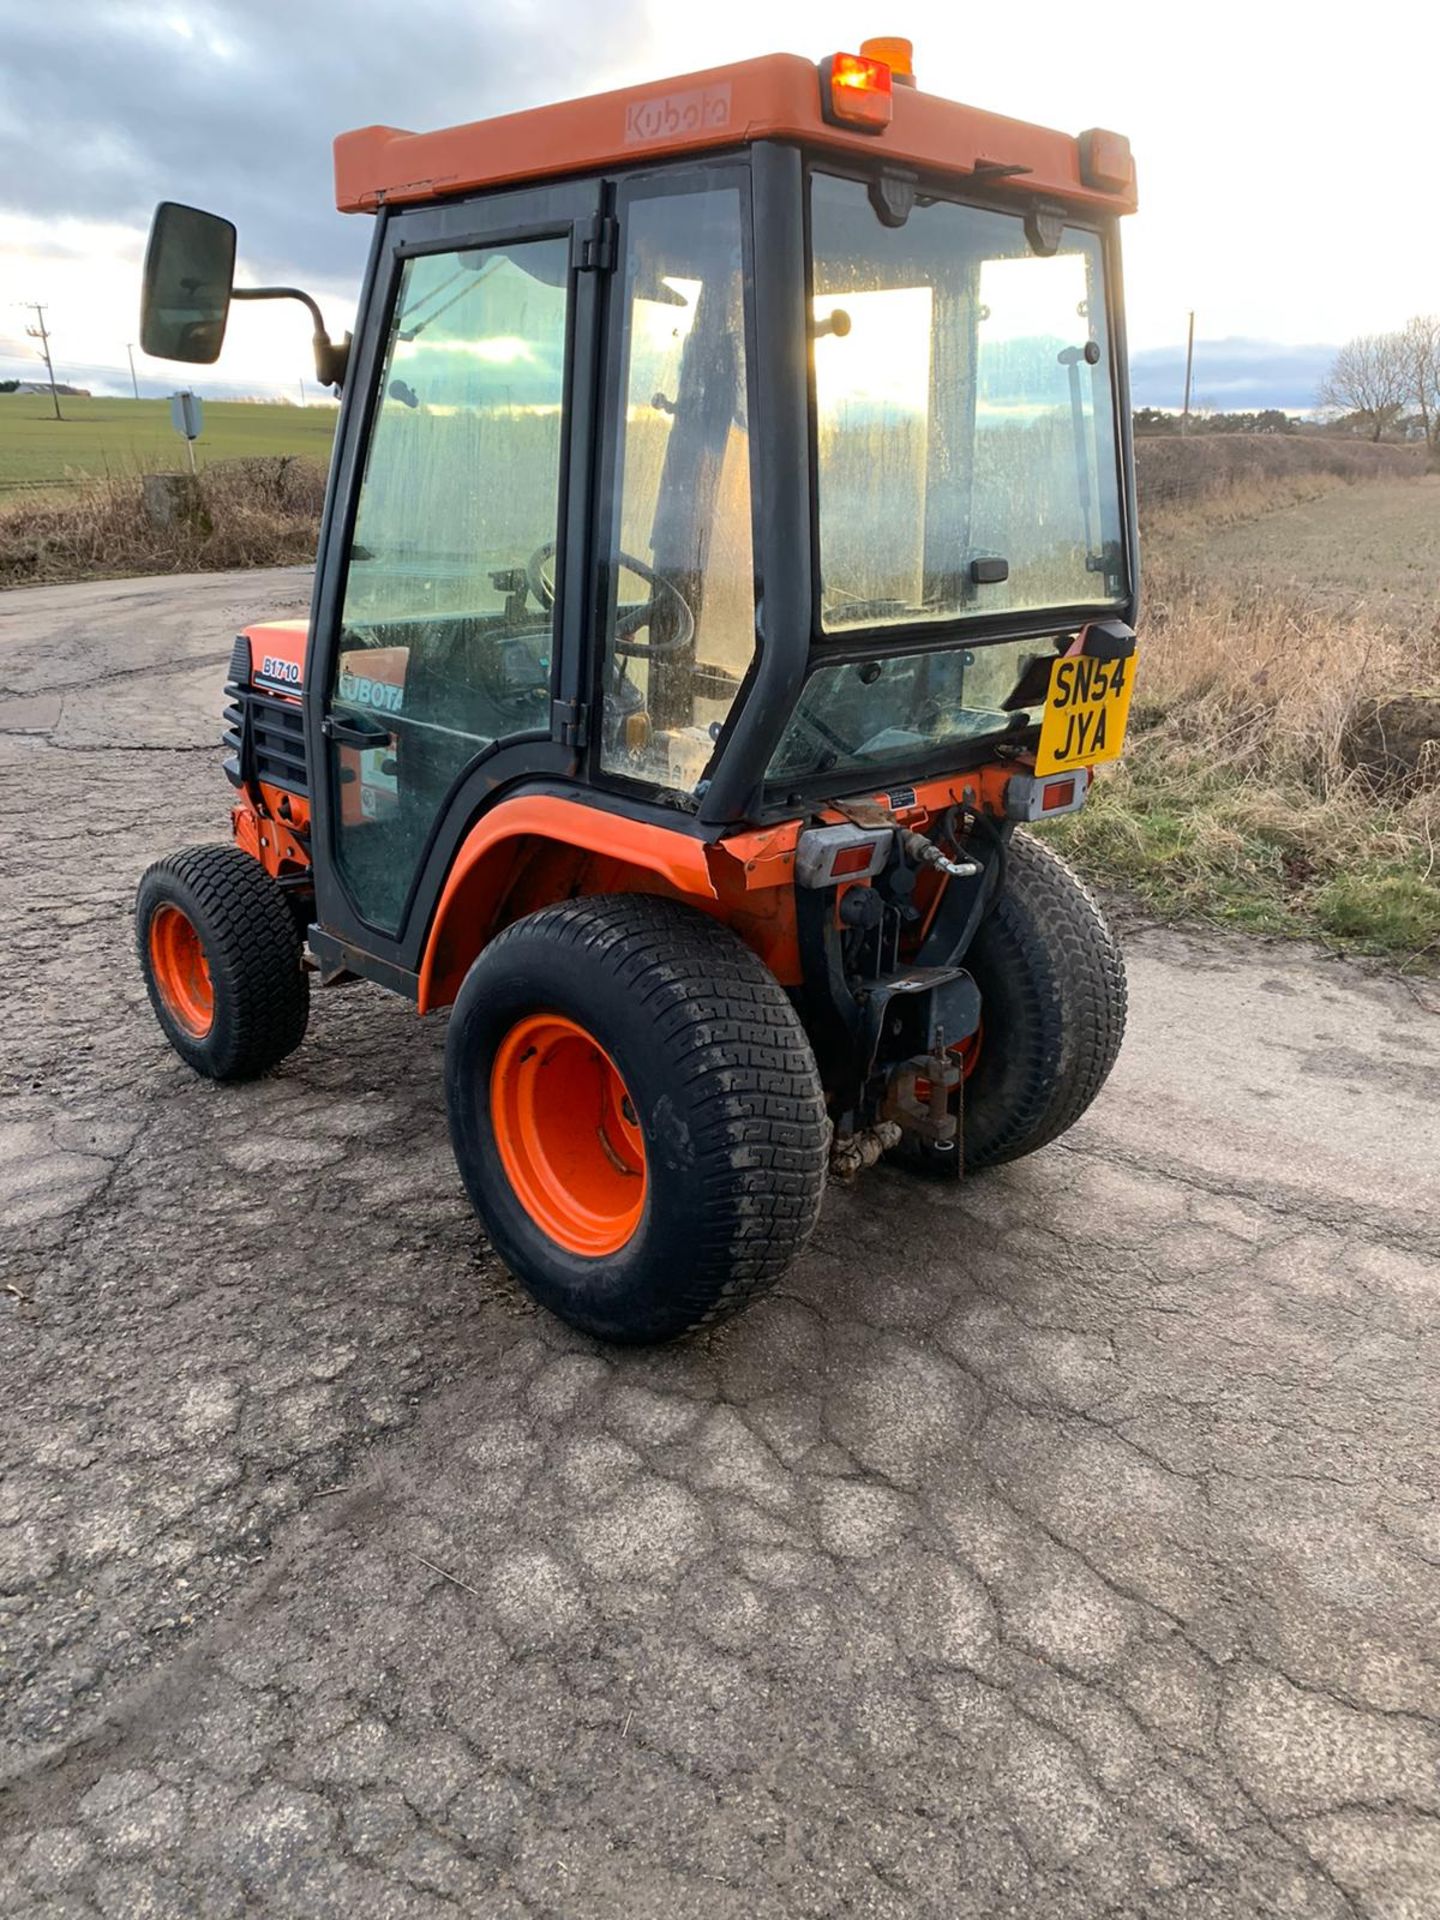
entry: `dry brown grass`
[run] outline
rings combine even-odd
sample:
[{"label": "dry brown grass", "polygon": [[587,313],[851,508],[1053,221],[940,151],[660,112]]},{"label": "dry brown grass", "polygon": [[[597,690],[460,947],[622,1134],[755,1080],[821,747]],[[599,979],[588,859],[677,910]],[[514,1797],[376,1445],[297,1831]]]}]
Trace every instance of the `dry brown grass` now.
[{"label": "dry brown grass", "polygon": [[[1216,527],[1251,517],[1256,498],[1253,482],[1244,479],[1234,490],[1205,496],[1187,516],[1168,504],[1147,519],[1146,580],[1140,671],[1127,761],[1099,785],[1091,805],[1063,834],[1079,860],[1100,879],[1132,888],[1162,912],[1219,918],[1270,931],[1321,932],[1386,954],[1411,957],[1440,950],[1440,790],[1432,779],[1380,795],[1347,766],[1341,743],[1355,706],[1367,696],[1440,685],[1440,620],[1407,618],[1405,602],[1387,620],[1365,601],[1361,576],[1354,605],[1340,608],[1295,581],[1280,589],[1265,577],[1236,578],[1226,563],[1224,539],[1194,541],[1197,525]],[[1428,507],[1433,480],[1420,499],[1407,488],[1364,488],[1343,506],[1347,524],[1376,530],[1373,539],[1357,533],[1355,567],[1383,568],[1380,548],[1398,505]],[[1313,477],[1333,488],[1347,482],[1322,474]],[[1274,531],[1283,545],[1284,515]]]},{"label": "dry brown grass", "polygon": [[1354,784],[1341,753],[1341,739],[1361,697],[1440,681],[1440,625],[1422,628],[1353,621],[1302,597],[1289,598],[1264,585],[1223,586],[1168,561],[1162,552],[1148,574],[1144,617],[1146,658],[1141,707],[1167,719],[1178,739],[1199,743],[1238,773],[1284,776],[1327,800]]},{"label": "dry brown grass", "polygon": [[[1434,613],[1440,542],[1434,480],[1393,485],[1422,471],[1420,451],[1306,437],[1205,436],[1142,443],[1138,453],[1147,554],[1141,673],[1127,762],[1101,784],[1085,813],[1056,827],[1097,878],[1132,888],[1162,912],[1210,916],[1268,930],[1325,933],[1397,956],[1440,952],[1440,795],[1434,781],[1380,797],[1347,769],[1340,747],[1349,713],[1367,695],[1440,686],[1440,624]],[[154,528],[143,513],[140,475],[108,478],[68,497],[30,502],[0,513],[0,584],[308,562],[314,553],[325,484],[320,467],[284,457],[218,465],[201,476],[209,528]],[[1333,508],[1322,496],[1344,487],[1350,496]]]},{"label": "dry brown grass", "polygon": [[63,495],[33,497],[0,511],[0,587],[137,574],[201,571],[307,562],[313,560],[325,487],[325,469],[291,456],[231,461],[204,469],[199,480],[206,513],[201,524],[155,527],[144,512],[141,474],[129,473],[88,482]]},{"label": "dry brown grass", "polygon": [[1329,490],[1333,484],[1419,477],[1425,470],[1424,447],[1376,444],[1351,438],[1302,432],[1293,434],[1202,434],[1142,437],[1136,443],[1137,478],[1142,510],[1148,520],[1167,507],[1184,506],[1217,497],[1237,503],[1260,501],[1262,510]]}]

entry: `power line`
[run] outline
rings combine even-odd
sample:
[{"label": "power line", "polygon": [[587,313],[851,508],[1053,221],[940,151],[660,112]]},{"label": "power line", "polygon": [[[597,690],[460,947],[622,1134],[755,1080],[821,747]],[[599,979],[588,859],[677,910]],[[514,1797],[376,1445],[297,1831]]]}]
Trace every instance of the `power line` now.
[{"label": "power line", "polygon": [[[76,377],[98,374],[113,374],[121,376],[127,384],[131,381],[128,362],[109,362],[101,360],[88,361],[72,361],[70,371]],[[19,360],[28,363],[33,357],[33,350],[18,342],[9,350],[0,338],[0,359]],[[277,386],[285,385],[288,389],[288,382],[272,382]],[[62,386],[68,383],[57,383]]]},{"label": "power line", "polygon": [[27,337],[40,340],[40,352],[46,366],[52,400],[57,421],[63,420],[49,345],[50,337],[45,322],[46,307],[39,303],[21,303],[30,307],[36,316],[36,326],[26,328]]}]

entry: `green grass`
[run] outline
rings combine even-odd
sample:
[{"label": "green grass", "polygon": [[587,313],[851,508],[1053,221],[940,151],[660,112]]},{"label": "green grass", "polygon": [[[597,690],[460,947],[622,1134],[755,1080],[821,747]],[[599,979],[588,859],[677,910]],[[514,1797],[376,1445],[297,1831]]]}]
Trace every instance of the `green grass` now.
[{"label": "green grass", "polygon": [[1386,866],[1336,876],[1317,893],[1312,904],[1318,924],[1327,932],[1370,951],[1391,954],[1432,954],[1440,943],[1440,893],[1434,877],[1415,862],[1405,866]]},{"label": "green grass", "polygon": [[1082,813],[1053,823],[1057,840],[1096,881],[1134,896],[1160,919],[1217,923],[1260,934],[1306,936],[1429,972],[1440,969],[1440,786],[1432,775],[1393,775],[1378,792],[1354,765],[1352,719],[1372,696],[1440,686],[1440,635],[1430,602],[1414,597],[1411,570],[1440,565],[1435,479],[1334,488],[1300,508],[1282,488],[1273,512],[1262,489],[1240,488],[1208,497],[1187,513],[1151,517],[1135,707],[1124,762],[1099,780]]},{"label": "green grass", "polygon": [[1093,880],[1136,897],[1165,921],[1207,921],[1258,934],[1323,938],[1355,952],[1410,961],[1440,952],[1440,894],[1428,845],[1406,830],[1403,806],[1352,796],[1347,804],[1320,805],[1301,788],[1256,783],[1223,766],[1209,769],[1142,730],[1133,740],[1125,765],[1098,783],[1083,812],[1048,829],[1057,844]]},{"label": "green grass", "polygon": [[[28,493],[65,489],[85,478],[185,466],[184,443],[171,427],[168,400],[85,399],[61,397],[65,419],[57,423],[48,395],[0,394],[0,501]],[[300,455],[322,466],[328,464],[337,414],[334,407],[204,400],[204,432],[196,444],[197,464],[289,454]]]}]

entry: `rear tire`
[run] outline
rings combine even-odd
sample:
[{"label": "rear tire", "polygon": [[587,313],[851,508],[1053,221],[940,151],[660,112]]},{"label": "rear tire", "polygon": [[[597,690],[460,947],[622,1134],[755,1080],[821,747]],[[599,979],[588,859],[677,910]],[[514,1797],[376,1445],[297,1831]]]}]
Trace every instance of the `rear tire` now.
[{"label": "rear tire", "polygon": [[446,1047],[446,1087],[453,1147],[469,1196],[498,1253],[532,1297],[563,1320],[603,1339],[627,1343],[662,1341],[728,1316],[775,1282],[807,1240],[820,1210],[828,1149],[826,1107],[814,1057],[798,1017],[780,984],[732,932],[686,905],[645,896],[622,895],[557,902],[507,928],[488,945],[471,967],[452,1012]]},{"label": "rear tire", "polygon": [[974,940],[965,962],[980,989],[983,1027],[977,1063],[964,1088],[963,1151],[966,1171],[1001,1164],[1034,1152],[1072,1127],[1099,1093],[1117,1057],[1126,1025],[1127,989],[1122,954],[1098,903],[1067,863],[1038,840],[1022,832],[1009,843],[1006,886]]},{"label": "rear tire", "polygon": [[198,1073],[219,1081],[242,1081],[263,1074],[299,1047],[308,1023],[309,987],[302,965],[302,942],[285,892],[254,858],[232,843],[188,848],[156,863],[142,876],[136,897],[136,938],[141,969],[156,1018],[175,1051]]}]

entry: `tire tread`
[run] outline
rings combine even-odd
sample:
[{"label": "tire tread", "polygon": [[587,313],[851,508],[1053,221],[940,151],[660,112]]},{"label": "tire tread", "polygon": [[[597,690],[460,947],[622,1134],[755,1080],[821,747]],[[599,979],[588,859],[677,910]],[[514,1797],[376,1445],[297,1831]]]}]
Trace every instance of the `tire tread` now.
[{"label": "tire tread", "polygon": [[[301,967],[301,942],[288,901],[273,877],[250,855],[232,843],[189,846],[154,863],[142,877],[137,894],[137,948],[149,995],[165,1033],[191,1066],[217,1080],[238,1081],[259,1077],[295,1050],[304,1038],[309,1014],[309,986]],[[149,967],[147,934],[149,906],[170,899],[197,921],[218,1001],[225,995],[230,1015],[204,1041],[181,1044],[168,1020]]]},{"label": "tire tread", "polygon": [[827,1165],[828,1125],[824,1096],[810,1043],[783,988],[733,932],[690,907],[651,895],[584,896],[550,905],[503,930],[483,951],[476,969],[502,964],[510,947],[540,939],[573,950],[580,976],[599,968],[620,984],[648,1023],[685,1102],[694,1154],[694,1220],[687,1272],[676,1277],[673,1324],[636,1331],[636,1338],[663,1338],[715,1323],[773,1285],[809,1237],[819,1213]]},{"label": "tire tread", "polygon": [[983,934],[988,946],[1001,954],[1024,1001],[1025,1022],[1038,1037],[1024,1089],[976,1140],[966,1127],[965,1162],[968,1170],[1000,1164],[1037,1151],[1072,1127],[1096,1097],[1113,1067],[1125,1033],[1128,993],[1123,957],[1098,901],[1067,861],[1034,836],[1018,832],[1010,844],[1008,881]]}]

